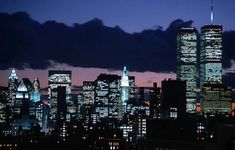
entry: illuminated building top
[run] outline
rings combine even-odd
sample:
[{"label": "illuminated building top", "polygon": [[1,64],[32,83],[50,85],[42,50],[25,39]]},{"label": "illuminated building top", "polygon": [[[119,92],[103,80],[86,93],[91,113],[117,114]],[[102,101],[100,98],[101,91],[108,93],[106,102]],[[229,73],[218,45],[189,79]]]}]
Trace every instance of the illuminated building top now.
[{"label": "illuminated building top", "polygon": [[71,76],[72,72],[68,70],[49,70],[48,83],[48,96],[50,107],[50,114],[54,123],[55,123],[55,119],[57,114],[57,101],[58,97],[57,96],[58,92],[57,88],[60,87],[65,87],[66,91],[66,106],[65,106],[67,110],[66,119],[67,122],[71,121],[72,117],[76,115],[73,114],[76,112],[74,105],[74,103],[71,96]]},{"label": "illuminated building top", "polygon": [[19,79],[18,78],[16,74],[15,69],[13,69],[9,77],[9,79],[13,79],[11,80],[15,79]]},{"label": "illuminated building top", "polygon": [[36,78],[35,78],[33,83],[31,95],[30,100],[34,102],[36,102],[40,101],[40,84],[38,79]]},{"label": "illuminated building top", "polygon": [[71,73],[72,75],[71,71],[63,70],[49,70],[49,76],[48,78],[49,84],[71,84]]},{"label": "illuminated building top", "polygon": [[120,95],[119,86],[120,76],[116,75],[108,74],[100,74],[95,81],[95,112],[99,114],[97,115],[101,118],[117,118],[118,116],[118,104],[120,100]]},{"label": "illuminated building top", "polygon": [[213,0],[211,0],[211,24],[213,24],[214,17],[213,12]]},{"label": "illuminated building top", "polygon": [[36,78],[35,77],[33,84],[33,90],[39,90],[40,88],[40,84],[38,79]]},{"label": "illuminated building top", "polygon": [[127,67],[124,67],[123,72],[121,79],[121,87],[129,87],[129,81],[128,76],[128,72],[126,68]]},{"label": "illuminated building top", "polygon": [[17,91],[23,92],[27,92],[28,90],[26,86],[23,81],[22,79],[17,89]]}]

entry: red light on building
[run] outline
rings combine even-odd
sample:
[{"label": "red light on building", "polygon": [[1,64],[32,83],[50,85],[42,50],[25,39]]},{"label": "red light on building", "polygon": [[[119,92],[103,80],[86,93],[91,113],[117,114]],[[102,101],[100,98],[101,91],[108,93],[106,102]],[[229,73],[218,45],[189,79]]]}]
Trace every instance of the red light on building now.
[{"label": "red light on building", "polygon": [[235,114],[235,102],[232,102],[232,115],[234,118]]},{"label": "red light on building", "polygon": [[197,103],[196,106],[196,112],[200,113],[201,111],[200,103]]}]

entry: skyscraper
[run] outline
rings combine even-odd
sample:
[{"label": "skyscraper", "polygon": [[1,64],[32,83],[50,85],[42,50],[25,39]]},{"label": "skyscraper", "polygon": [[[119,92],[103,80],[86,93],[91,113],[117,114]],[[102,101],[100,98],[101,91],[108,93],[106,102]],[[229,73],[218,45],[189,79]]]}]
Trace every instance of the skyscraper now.
[{"label": "skyscraper", "polygon": [[30,100],[34,102],[36,102],[40,101],[40,83],[38,79],[36,78],[35,78],[33,83],[32,88]]},{"label": "skyscraper", "polygon": [[182,28],[179,32],[177,36],[177,80],[184,81],[186,81],[186,112],[191,113],[195,113],[196,111],[196,63],[197,59],[196,57],[197,43],[197,39],[196,30],[193,28]]},{"label": "skyscraper", "polygon": [[18,78],[14,69],[13,69],[9,77],[8,88],[8,104],[11,108],[14,104],[15,99],[16,95],[16,92],[18,84]]},{"label": "skyscraper", "polygon": [[66,118],[67,109],[66,106],[66,87],[64,86],[58,86],[56,90],[57,92],[57,108],[56,119],[58,119],[65,120]]},{"label": "skyscraper", "polygon": [[231,95],[228,93],[232,91],[222,83],[222,33],[223,27],[220,25],[213,25],[213,0],[211,2],[211,25],[206,25],[201,28],[200,45],[201,45],[200,54],[200,77],[201,99],[201,110],[204,115],[209,115],[209,116],[217,114],[226,114],[226,113],[230,114],[231,112],[231,98],[227,95]]},{"label": "skyscraper", "polygon": [[93,110],[94,110],[95,94],[95,83],[92,81],[84,81],[83,84],[83,93],[82,91],[83,95],[84,105],[83,104],[84,109],[81,109],[84,111],[81,111],[82,117],[86,118],[86,123],[91,122],[91,117],[94,112]]},{"label": "skyscraper", "polygon": [[29,103],[32,84],[30,80],[27,78],[23,78],[20,82],[17,88],[16,97],[15,101],[14,102],[14,114],[15,118],[22,118],[23,115],[30,115],[29,110]]},{"label": "skyscraper", "polygon": [[120,76],[116,75],[103,74],[99,75],[95,81],[95,112],[99,114],[97,115],[101,118],[118,118],[118,106],[120,99],[120,91],[119,86]]},{"label": "skyscraper", "polygon": [[150,116],[153,118],[160,118],[161,116],[161,104],[160,99],[161,95],[160,94],[160,89],[161,91],[160,87],[157,87],[157,83],[155,82],[154,81],[153,86],[150,91]]},{"label": "skyscraper", "polygon": [[202,89],[203,84],[207,83],[216,84],[221,84],[222,82],[222,26],[220,25],[206,25],[201,28],[201,35],[200,40],[201,44],[200,59],[200,86]]},{"label": "skyscraper", "polygon": [[217,114],[223,115],[230,116],[232,111],[231,107],[232,95],[232,88],[230,87],[228,87],[222,84],[204,84],[202,90],[201,89],[202,101],[202,110],[205,116],[206,115],[213,116]]},{"label": "skyscraper", "polygon": [[63,107],[67,107],[66,120],[69,121],[70,121],[72,116],[75,114],[76,114],[76,109],[72,100],[71,93],[71,71],[61,70],[49,70],[48,83],[48,95],[50,107],[50,113],[51,119],[55,121],[57,114],[57,87],[61,86],[62,87],[66,87],[66,106]]},{"label": "skyscraper", "polygon": [[0,124],[8,122],[6,123],[9,123],[10,116],[11,112],[8,111],[6,106],[7,104],[8,96],[7,92],[8,94],[8,88],[6,87],[0,87]]},{"label": "skyscraper", "polygon": [[40,100],[40,84],[38,79],[36,78],[35,78],[32,84],[32,90],[30,91],[30,95],[29,110],[29,114],[32,116],[36,116],[37,106],[37,102],[41,101]]},{"label": "skyscraper", "polygon": [[162,82],[162,87],[161,102],[161,106],[163,118],[180,118],[184,117],[186,110],[186,81],[170,80],[165,80],[163,81]]},{"label": "skyscraper", "polygon": [[121,85],[120,83],[121,91],[121,100],[119,102],[119,112],[118,110],[119,119],[122,119],[124,114],[125,112],[126,114],[127,101],[128,103],[129,95],[129,83],[128,72],[126,68],[127,67],[124,67],[123,72],[121,78]]},{"label": "skyscraper", "polygon": [[83,92],[84,100],[84,104],[88,106],[89,105],[94,105],[94,91],[95,93],[94,88],[94,82],[92,81],[84,81],[83,84]]}]

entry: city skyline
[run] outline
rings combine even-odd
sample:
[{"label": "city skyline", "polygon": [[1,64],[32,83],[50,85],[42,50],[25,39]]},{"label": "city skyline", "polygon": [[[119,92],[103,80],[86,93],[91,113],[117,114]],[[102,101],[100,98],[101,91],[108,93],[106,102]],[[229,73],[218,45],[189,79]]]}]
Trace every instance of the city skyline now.
[{"label": "city skyline", "polygon": [[[224,2],[213,0],[189,2],[185,0],[165,1],[161,0],[157,1],[150,0],[147,4],[140,1],[110,1],[105,4],[103,0],[91,2],[70,0],[70,4],[62,1],[42,1],[34,3],[24,1],[20,2],[12,0],[8,2],[2,2],[5,7],[0,6],[0,48],[1,52],[0,59],[0,147],[8,149],[48,149],[48,147],[56,149],[108,149],[112,150],[123,149],[210,149],[219,150],[224,149],[229,150],[235,148],[235,47],[235,29],[232,22],[225,17],[231,18],[224,11],[235,7],[235,1],[227,4],[230,0]],[[160,16],[173,20],[167,25],[144,28],[151,23],[148,19],[155,21],[152,17]],[[79,12],[81,23],[70,24],[74,18],[69,17],[71,12],[74,16]],[[150,12],[160,12],[155,16],[145,18]],[[133,21],[142,22],[139,26],[129,23]],[[119,23],[115,22],[116,15],[122,18]],[[151,11],[157,3],[159,10]],[[111,17],[111,23],[107,23],[107,17]],[[59,19],[51,13],[57,12]],[[54,19],[44,20],[48,17],[55,17]],[[95,13],[95,18],[88,19]],[[209,23],[204,22],[207,16]],[[141,14],[136,10],[144,10]],[[123,25],[122,21],[130,21]],[[158,23],[164,24],[166,20]],[[197,17],[202,18],[199,22]],[[42,4],[47,4],[44,8]],[[129,27],[133,27],[131,32]]]}]

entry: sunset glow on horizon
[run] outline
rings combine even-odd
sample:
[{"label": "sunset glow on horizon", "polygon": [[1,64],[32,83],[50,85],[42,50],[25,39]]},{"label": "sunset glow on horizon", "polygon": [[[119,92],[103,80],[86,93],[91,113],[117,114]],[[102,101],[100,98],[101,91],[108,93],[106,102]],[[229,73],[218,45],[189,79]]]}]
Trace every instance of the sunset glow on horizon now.
[{"label": "sunset glow on horizon", "polygon": [[[52,67],[44,70],[27,69],[21,70],[16,69],[16,73],[19,79],[19,81],[23,78],[29,78],[32,82],[34,78],[39,78],[40,84],[41,84],[41,88],[44,88],[48,86],[48,70],[71,70],[72,72],[72,84],[73,86],[78,85],[82,85],[83,81],[94,81],[98,76],[98,75],[103,73],[106,74],[112,74],[121,75],[122,69],[121,67],[120,70],[113,70],[98,68],[92,68],[74,67],[63,64],[64,65],[57,65],[56,67]],[[161,85],[161,81],[165,79],[174,79],[176,78],[176,74],[172,72],[166,73],[158,73],[149,71],[143,72],[128,71],[130,76],[135,76],[135,81],[137,86],[152,87],[154,82],[157,82],[158,87],[162,86]],[[1,70],[0,73],[1,74],[0,83],[1,86],[6,86],[7,88],[8,82],[8,78],[10,74],[12,69],[7,69],[9,70]]]}]

